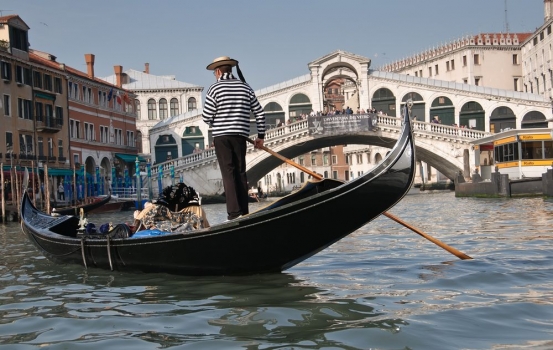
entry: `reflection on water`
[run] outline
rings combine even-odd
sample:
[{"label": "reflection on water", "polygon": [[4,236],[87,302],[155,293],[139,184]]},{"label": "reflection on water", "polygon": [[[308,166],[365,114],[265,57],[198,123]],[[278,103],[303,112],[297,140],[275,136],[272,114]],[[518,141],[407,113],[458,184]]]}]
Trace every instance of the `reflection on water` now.
[{"label": "reflection on water", "polygon": [[[461,346],[470,349],[538,347],[547,348],[553,326],[553,266],[551,201],[540,199],[487,200],[457,199],[450,193],[409,195],[390,212],[411,224],[475,258],[471,261],[463,261],[383,216],[285,273],[239,277],[187,277],[162,274],[134,274],[56,265],[43,258],[25,238],[16,224],[0,227],[0,348],[12,349],[15,344],[57,349],[88,348],[158,349],[163,348],[234,348],[257,349],[274,348],[407,349],[457,349]],[[90,216],[92,222],[126,221],[132,212]],[[211,205],[205,207],[210,222],[224,221],[224,205]],[[322,220],[338,220],[322,213]],[[362,210],[362,206],[352,205],[352,210]]]}]

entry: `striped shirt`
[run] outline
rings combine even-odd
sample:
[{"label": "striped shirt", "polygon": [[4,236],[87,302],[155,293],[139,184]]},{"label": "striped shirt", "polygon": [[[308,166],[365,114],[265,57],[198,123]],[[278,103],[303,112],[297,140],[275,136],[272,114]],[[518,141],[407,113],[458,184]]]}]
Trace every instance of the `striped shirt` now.
[{"label": "striped shirt", "polygon": [[254,113],[257,126],[258,138],[263,139],[265,135],[265,117],[264,112],[254,92],[249,85],[236,78],[230,73],[224,73],[222,77],[208,89],[202,115],[203,121],[211,126],[213,137],[225,135],[238,135],[250,137],[250,112]]}]

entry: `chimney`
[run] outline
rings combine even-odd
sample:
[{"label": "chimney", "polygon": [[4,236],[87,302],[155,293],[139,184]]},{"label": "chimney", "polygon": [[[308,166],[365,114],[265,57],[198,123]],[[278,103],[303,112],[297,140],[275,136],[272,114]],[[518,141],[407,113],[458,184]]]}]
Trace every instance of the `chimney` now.
[{"label": "chimney", "polygon": [[149,74],[149,63],[145,63],[145,68],[144,73]]},{"label": "chimney", "polygon": [[114,66],[114,70],[116,77],[116,86],[120,88],[122,87],[122,73],[123,67],[119,65],[115,65],[117,66]]},{"label": "chimney", "polygon": [[549,21],[552,17],[553,19],[553,11],[552,0],[544,0],[544,18],[545,22]]},{"label": "chimney", "polygon": [[93,54],[85,54],[85,59],[87,67],[87,73],[90,78],[94,78],[94,65],[95,55]]}]

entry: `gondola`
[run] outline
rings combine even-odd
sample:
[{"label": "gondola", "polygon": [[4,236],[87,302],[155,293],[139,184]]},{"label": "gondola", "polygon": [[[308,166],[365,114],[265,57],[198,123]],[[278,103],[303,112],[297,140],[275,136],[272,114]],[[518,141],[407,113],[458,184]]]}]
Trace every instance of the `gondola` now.
[{"label": "gondola", "polygon": [[360,177],[345,183],[329,179],[308,182],[298,191],[269,204],[264,208],[234,220],[186,233],[171,233],[164,235],[133,238],[119,232],[92,239],[85,235],[78,234],[79,217],[73,216],[52,217],[37,210],[26,195],[21,205],[22,229],[34,245],[48,258],[53,261],[121,271],[156,272],[186,275],[240,275],[279,272],[286,270],[316,254],[379,216],[400,201],[411,188],[415,170],[415,153],[412,129],[407,113],[405,113],[401,135],[394,147],[382,162]]},{"label": "gondola", "polygon": [[84,213],[88,213],[105,205],[111,201],[111,195],[107,195],[106,197],[99,199],[95,200],[90,203],[78,206],[59,208],[55,208],[55,213],[62,215],[79,215],[81,209],[83,209]]}]

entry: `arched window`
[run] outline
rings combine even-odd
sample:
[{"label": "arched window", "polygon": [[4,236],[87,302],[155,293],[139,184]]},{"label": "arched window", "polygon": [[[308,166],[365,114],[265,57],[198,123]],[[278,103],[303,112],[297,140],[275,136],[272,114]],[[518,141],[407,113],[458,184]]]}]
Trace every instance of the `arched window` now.
[{"label": "arched window", "polygon": [[141,114],[140,101],[137,99],[134,100],[135,104],[135,108],[137,116],[138,121],[139,120],[141,116]]},{"label": "arched window", "polygon": [[148,102],[148,118],[149,120],[153,120],[157,119],[156,103],[154,99],[149,99]]},{"label": "arched window", "polygon": [[163,120],[167,118],[168,114],[168,108],[167,101],[165,98],[161,98],[159,101],[159,109],[160,119]]},{"label": "arched window", "polygon": [[170,101],[170,114],[171,116],[175,116],[179,114],[179,104],[177,99],[176,98],[172,98]]},{"label": "arched window", "polygon": [[188,111],[191,111],[197,109],[196,100],[194,97],[192,97],[188,99]]}]

